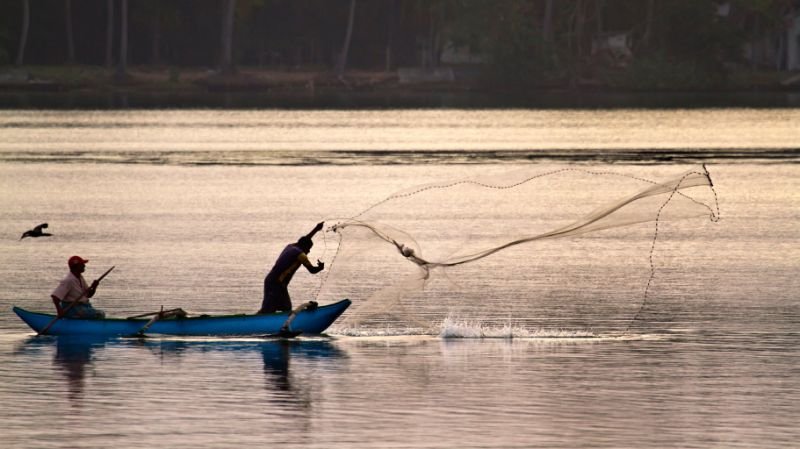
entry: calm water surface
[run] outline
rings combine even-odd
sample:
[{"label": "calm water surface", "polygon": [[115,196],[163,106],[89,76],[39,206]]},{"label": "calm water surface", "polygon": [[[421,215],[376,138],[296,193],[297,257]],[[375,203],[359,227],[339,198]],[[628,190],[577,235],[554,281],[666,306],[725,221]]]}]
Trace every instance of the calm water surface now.
[{"label": "calm water surface", "polygon": [[[315,448],[391,447],[692,448],[794,448],[800,436],[800,303],[798,299],[800,184],[798,109],[673,111],[138,111],[132,112],[0,111],[0,426],[4,448],[119,447],[220,448],[246,445]],[[394,192],[418,184],[532,166],[543,171],[572,167],[621,171],[658,180],[681,172],[699,162],[708,162],[719,198],[722,221],[670,227],[659,247],[657,278],[648,312],[628,333],[621,333],[635,311],[631,290],[642,287],[648,246],[632,242],[566,284],[534,284],[506,305],[461,304],[478,312],[467,322],[447,322],[430,335],[386,334],[385,329],[331,329],[328,335],[285,341],[198,338],[94,341],[37,337],[10,311],[12,305],[49,311],[49,294],[66,271],[66,258],[75,253],[90,259],[86,278],[94,278],[111,265],[118,267],[103,283],[94,302],[113,316],[127,316],[164,307],[181,307],[194,313],[253,312],[259,305],[263,275],[281,248],[320,220],[355,215]],[[536,265],[546,255],[556,268],[581,265],[587,254],[569,250],[556,259],[558,245],[496,263],[498,290],[515,280],[515,267]],[[319,279],[300,272],[291,287],[296,302],[320,291]],[[430,317],[448,315],[435,289],[414,304]],[[21,232],[46,220],[54,237],[19,241]],[[590,320],[552,320],[571,308],[570,299],[586,301],[581,310]],[[330,262],[335,253],[333,242],[319,239],[311,256]],[[373,279],[354,280],[350,295],[356,308]],[[409,218],[423,223],[436,213],[433,205]],[[587,195],[577,189],[558,192],[567,199]],[[622,279],[604,275],[619,269],[634,277]],[[321,303],[339,298],[335,292],[322,291]],[[588,239],[605,249],[605,239]]]}]

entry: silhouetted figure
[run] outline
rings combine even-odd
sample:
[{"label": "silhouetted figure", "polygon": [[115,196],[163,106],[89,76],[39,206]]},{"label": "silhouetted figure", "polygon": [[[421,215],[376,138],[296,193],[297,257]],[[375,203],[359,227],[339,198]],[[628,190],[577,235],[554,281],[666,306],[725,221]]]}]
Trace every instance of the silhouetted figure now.
[{"label": "silhouetted figure", "polygon": [[317,266],[312,265],[308,259],[307,254],[313,246],[312,237],[323,228],[324,221],[316,225],[314,229],[295,243],[287,245],[264,280],[264,295],[261,308],[258,313],[265,314],[281,311],[292,311],[292,305],[288,290],[288,286],[293,276],[302,264],[312,275],[324,270],[324,263],[318,260]]},{"label": "silhouetted figure", "polygon": [[87,284],[82,274],[85,270],[85,264],[89,261],[79,256],[72,256],[68,261],[70,272],[60,283],[56,289],[52,292],[51,297],[55,305],[59,316],[64,316],[72,318],[97,319],[101,319],[105,317],[105,312],[94,308],[90,302],[90,298],[94,296],[101,278],[93,281],[91,285]]},{"label": "silhouetted figure", "polygon": [[43,223],[30,230],[24,232],[21,237],[20,240],[24,239],[26,237],[39,237],[50,236],[53,234],[43,232],[42,229],[47,228],[49,224]]}]

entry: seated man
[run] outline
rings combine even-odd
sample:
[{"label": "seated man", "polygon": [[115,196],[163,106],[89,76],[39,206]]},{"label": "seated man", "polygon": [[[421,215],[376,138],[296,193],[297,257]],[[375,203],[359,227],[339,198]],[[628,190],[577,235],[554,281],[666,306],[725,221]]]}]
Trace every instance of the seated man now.
[{"label": "seated man", "polygon": [[302,265],[312,274],[322,271],[325,264],[319,261],[317,266],[313,266],[308,259],[307,254],[313,246],[312,238],[323,226],[323,222],[319,222],[310,233],[302,237],[295,243],[287,245],[264,280],[264,296],[261,308],[258,313],[263,314],[279,311],[292,311],[292,305],[288,290],[288,285],[297,269]]},{"label": "seated man", "polygon": [[94,294],[99,283],[96,279],[91,286],[87,286],[86,282],[82,275],[85,270],[85,264],[89,261],[78,256],[72,256],[68,261],[70,272],[60,283],[51,295],[59,315],[72,318],[105,318],[104,311],[93,308],[89,300]]}]

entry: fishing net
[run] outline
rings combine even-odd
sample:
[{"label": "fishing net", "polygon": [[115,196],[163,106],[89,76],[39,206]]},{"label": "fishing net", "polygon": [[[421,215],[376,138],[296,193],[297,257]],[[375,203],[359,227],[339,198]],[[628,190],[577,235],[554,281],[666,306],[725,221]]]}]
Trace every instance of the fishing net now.
[{"label": "fishing net", "polygon": [[709,173],[704,166],[673,174],[666,179],[654,180],[624,172],[569,167],[545,171],[535,167],[419,186],[395,193],[351,218],[326,220],[336,245],[317,297],[350,297],[355,303],[337,329],[365,328],[425,333],[456,318],[532,330],[596,328],[627,330],[642,312],[653,295],[655,273],[664,266],[657,259],[659,241],[719,218],[718,206]]}]

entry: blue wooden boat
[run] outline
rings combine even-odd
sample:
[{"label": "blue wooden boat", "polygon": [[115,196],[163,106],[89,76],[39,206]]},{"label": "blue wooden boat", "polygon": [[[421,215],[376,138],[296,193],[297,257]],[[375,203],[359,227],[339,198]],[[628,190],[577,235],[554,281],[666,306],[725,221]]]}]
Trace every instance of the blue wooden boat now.
[{"label": "blue wooden boat", "polygon": [[[14,306],[13,311],[36,332],[40,334],[44,328],[48,335],[72,335],[109,337],[137,335],[146,326],[147,334],[155,334],[177,336],[257,336],[278,334],[289,316],[289,312],[258,315],[249,315],[245,314],[212,316],[204,315],[193,317],[176,317],[151,321],[151,317],[131,318],[81,319],[69,318],[61,318],[53,322],[57,315],[30,311]],[[291,330],[305,334],[319,334],[329,327],[352,303],[348,298],[335,303],[298,312],[291,324]]]}]

